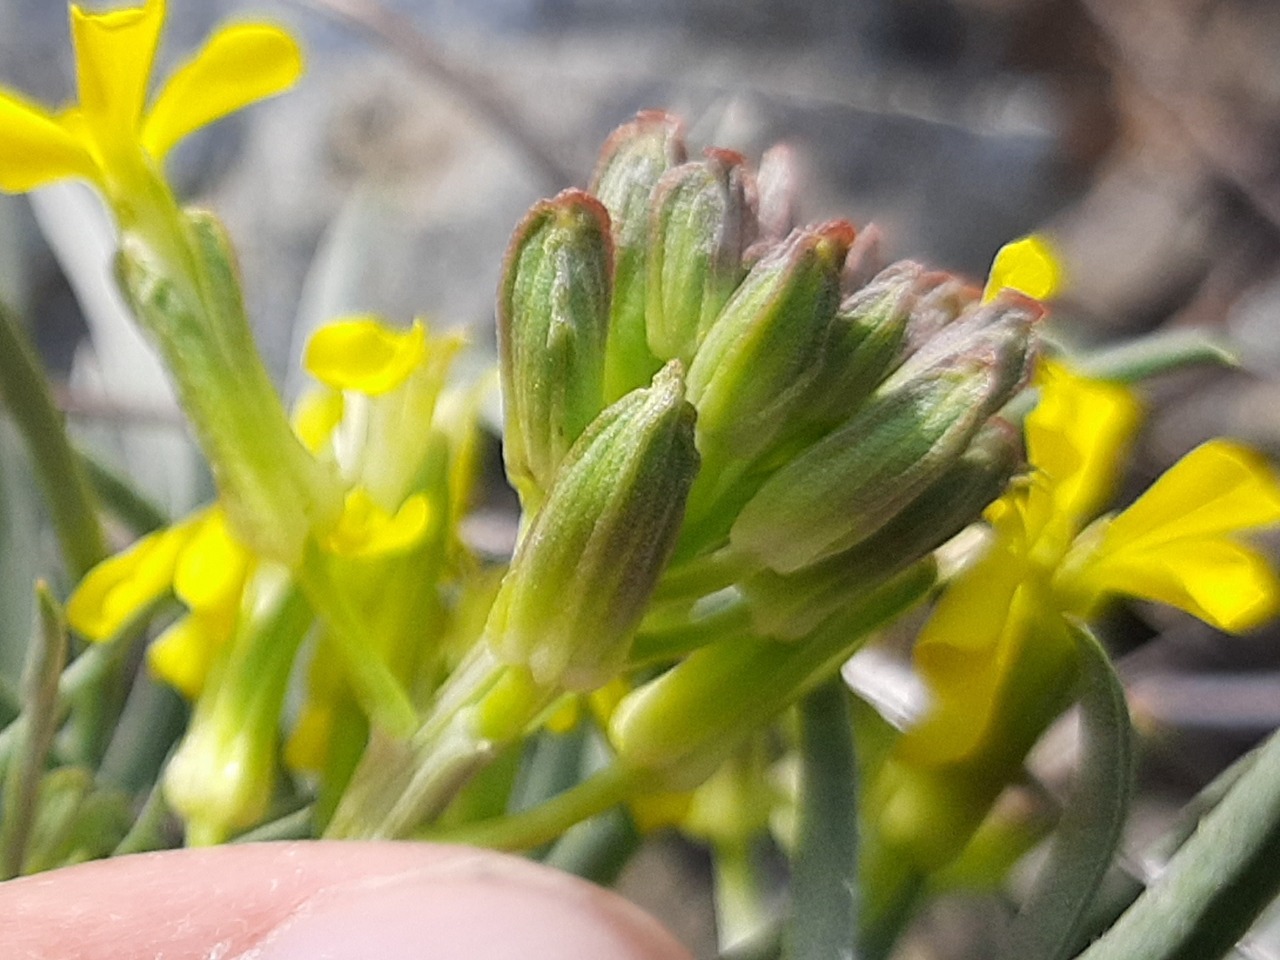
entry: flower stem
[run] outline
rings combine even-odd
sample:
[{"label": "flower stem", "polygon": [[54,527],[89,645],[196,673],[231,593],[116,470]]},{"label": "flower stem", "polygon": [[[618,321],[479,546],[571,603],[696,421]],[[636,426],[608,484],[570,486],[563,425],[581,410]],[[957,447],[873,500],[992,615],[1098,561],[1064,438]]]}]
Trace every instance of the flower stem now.
[{"label": "flower stem", "polygon": [[417,839],[478,845],[501,850],[520,850],[533,848],[557,839],[571,827],[618,805],[641,781],[642,773],[612,765],[539,806],[526,811],[478,823],[459,826],[444,831],[427,829],[415,833]]}]

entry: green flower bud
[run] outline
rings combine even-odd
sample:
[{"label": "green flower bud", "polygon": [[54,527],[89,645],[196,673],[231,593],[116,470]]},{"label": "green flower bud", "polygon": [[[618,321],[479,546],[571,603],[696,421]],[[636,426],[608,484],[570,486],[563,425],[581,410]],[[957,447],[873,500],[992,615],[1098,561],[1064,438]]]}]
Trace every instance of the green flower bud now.
[{"label": "green flower bud", "polygon": [[239,624],[229,644],[214,653],[215,663],[197,701],[185,735],[165,769],[163,783],[166,802],[185,820],[188,846],[222,843],[237,831],[259,822],[267,811],[275,789],[280,718],[289,679],[299,645],[313,624],[313,613],[299,591],[280,578],[264,575],[252,596],[244,599]]},{"label": "green flower bud", "polygon": [[740,513],[730,532],[733,546],[777,573],[791,573],[849,549],[876,533],[950,469],[968,447],[980,427],[1024,382],[1029,361],[1030,313],[1005,310],[1002,321],[992,323],[957,341],[950,352],[932,358],[918,355],[897,371],[852,418],[774,473]]},{"label": "green flower bud", "polygon": [[1018,434],[1004,421],[992,420],[983,427],[962,456],[893,519],[857,546],[792,574],[780,574],[767,569],[750,577],[740,586],[751,608],[753,626],[760,634],[791,640],[807,635],[830,616],[946,542],[980,517],[982,510],[1002,492],[1022,459]]},{"label": "green flower bud", "polygon": [[683,516],[684,504],[699,463],[693,439],[694,410],[684,399],[684,382],[678,362],[672,362],[656,375],[650,388],[635,390],[605,410],[591,423],[562,463],[544,505],[523,536],[485,629],[495,653],[505,662],[527,666],[537,683],[579,690],[594,689],[608,680],[624,662],[632,637],[672,549]]},{"label": "green flower bud", "polygon": [[830,326],[815,379],[806,402],[798,412],[797,433],[812,442],[848,418],[902,359],[906,341],[906,333],[919,283],[920,267],[904,261],[887,268],[842,302]]},{"label": "green flower bud", "polygon": [[661,363],[647,347],[645,326],[651,201],[656,184],[667,170],[685,161],[686,153],[679,120],[659,110],[640,112],[633,121],[618,128],[604,145],[589,191],[600,199],[611,217],[615,252],[614,289],[605,372],[605,395],[609,402],[648,382]]},{"label": "green flower bud", "polygon": [[611,293],[612,252],[609,217],[601,203],[582,191],[568,190],[533,207],[516,230],[506,256],[498,303],[498,332],[505,422],[504,451],[507,473],[528,508],[535,509],[566,452],[603,406],[603,373]]},{"label": "green flower bud", "polygon": [[747,199],[745,159],[730,151],[708,151],[706,161],[682,165],[668,172],[658,184],[653,201],[646,304],[646,325],[649,348],[661,359],[677,358],[688,365],[700,341],[744,275],[743,254],[755,235],[754,214]]},{"label": "green flower bud", "polygon": [[[1028,379],[1034,354],[1034,342],[1030,331],[1044,313],[1043,305],[1010,290],[986,304],[970,302],[961,314],[914,350],[886,382],[883,389],[891,390],[902,384],[946,370],[968,357],[989,356],[1002,376],[993,394],[1000,399],[992,411],[1003,405]],[[927,296],[919,311],[913,311],[912,323],[937,305]],[[949,285],[944,283],[933,292],[942,295]]]},{"label": "green flower bud", "polygon": [[786,430],[795,411],[808,399],[808,389],[818,368],[817,362],[839,301],[839,272],[855,233],[848,223],[836,222],[798,231],[756,263],[706,334],[689,371],[689,397],[698,410],[698,449],[717,467],[725,459],[749,461],[759,456]]},{"label": "green flower bud", "polygon": [[779,712],[831,675],[862,645],[866,638],[918,602],[936,582],[934,565],[927,561],[900,573],[848,606],[842,615],[796,644],[755,637],[733,637],[703,646],[651,681],[631,692],[619,705],[610,719],[609,734],[621,768],[644,772],[653,789],[690,789],[705,781],[752,733],[776,719]]}]

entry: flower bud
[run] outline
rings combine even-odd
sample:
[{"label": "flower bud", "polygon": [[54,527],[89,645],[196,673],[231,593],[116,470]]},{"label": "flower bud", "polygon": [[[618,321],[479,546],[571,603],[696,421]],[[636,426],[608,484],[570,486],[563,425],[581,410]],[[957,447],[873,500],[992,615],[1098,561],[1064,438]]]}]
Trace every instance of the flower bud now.
[{"label": "flower bud", "polygon": [[835,222],[799,231],[760,260],[737,289],[699,346],[689,373],[689,397],[698,410],[699,449],[710,460],[734,459],[748,462],[761,454],[788,428],[791,416],[805,401],[829,327],[839,301],[839,272],[855,233],[848,223]]},{"label": "flower bud", "polygon": [[651,201],[656,184],[667,170],[685,161],[686,153],[678,119],[661,111],[644,111],[614,132],[603,147],[590,188],[610,214],[615,252],[614,289],[605,371],[605,396],[610,401],[647,382],[662,363],[648,349],[645,326]]},{"label": "flower bud", "polygon": [[946,312],[963,302],[963,310],[948,323],[936,327],[928,338],[916,344],[911,354],[888,382],[888,386],[926,375],[931,371],[950,365],[959,357],[988,353],[999,356],[999,363],[1014,384],[1021,385],[1028,378],[1033,354],[1031,329],[1045,311],[1039,303],[1013,291],[1005,291],[993,300],[980,304],[974,299],[957,300],[945,281],[923,299],[912,315],[910,335],[919,335],[923,325],[937,323],[937,318],[928,316],[935,311]]},{"label": "flower bud", "polygon": [[1027,362],[1029,328],[1014,326],[1004,328],[1005,343],[994,337],[978,339],[970,351],[962,351],[930,365],[906,379],[895,373],[852,418],[774,473],[742,511],[730,531],[733,546],[778,573],[791,573],[859,545],[888,524],[898,513],[950,470],[987,418],[1001,407],[1022,382]]},{"label": "flower bud", "polygon": [[1021,459],[1021,446],[1017,433],[1002,420],[989,421],[979,432],[963,455],[894,518],[857,546],[799,571],[784,575],[766,569],[744,581],[741,588],[751,608],[753,627],[762,634],[783,639],[802,638],[837,611],[946,542],[980,517],[982,510],[1003,491]]},{"label": "flower bud", "polygon": [[611,293],[612,253],[609,218],[600,202],[582,191],[570,190],[535,205],[516,230],[506,256],[498,303],[499,348],[505,411],[504,453],[508,475],[528,507],[535,508],[566,452],[603,406],[603,373]]},{"label": "flower bud", "polygon": [[537,683],[577,690],[592,689],[604,683],[623,663],[632,637],[673,546],[699,460],[693,442],[694,410],[685,400],[680,364],[672,362],[656,375],[651,387],[630,392],[593,421],[563,461],[543,506],[521,540],[486,627],[491,644],[502,661],[527,666]]},{"label": "flower bud", "polygon": [[727,151],[709,151],[706,161],[682,165],[668,172],[659,182],[653,198],[646,303],[646,327],[649,348],[661,359],[677,358],[688,365],[700,341],[744,275],[742,256],[755,234],[754,215],[747,198],[745,161],[740,155]]},{"label": "flower bud", "polygon": [[920,270],[915,264],[904,262],[886,269],[842,302],[829,328],[816,378],[809,392],[808,402],[798,411],[798,419],[812,439],[816,439],[847,419],[901,360],[904,351],[906,331],[918,288]]}]

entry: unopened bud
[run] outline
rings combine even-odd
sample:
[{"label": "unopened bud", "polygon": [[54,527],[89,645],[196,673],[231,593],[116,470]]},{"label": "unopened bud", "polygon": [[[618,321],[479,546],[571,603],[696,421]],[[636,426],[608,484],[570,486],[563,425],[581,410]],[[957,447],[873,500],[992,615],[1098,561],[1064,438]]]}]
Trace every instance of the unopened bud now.
[{"label": "unopened bud", "polygon": [[603,147],[590,188],[610,214],[615,252],[614,290],[606,364],[605,395],[611,401],[646,383],[661,364],[647,346],[645,325],[651,202],[656,184],[666,171],[685,161],[686,153],[679,120],[662,111],[643,111],[630,122],[615,130]]},{"label": "unopened bud", "polygon": [[986,350],[952,357],[948,364],[930,367],[924,375],[882,388],[848,421],[774,473],[741,512],[730,533],[733,546],[778,573],[792,573],[867,541],[949,470],[962,455],[983,423],[1006,401],[1019,380],[1007,367],[1025,363],[1025,348],[1022,352]]},{"label": "unopened bud", "polygon": [[709,456],[749,461],[760,455],[788,428],[792,415],[806,401],[823,344],[839,301],[839,272],[855,233],[849,223],[835,222],[797,232],[758,262],[732,296],[700,345],[689,373],[689,397],[698,409],[699,449]]},{"label": "unopened bud", "polygon": [[649,388],[635,390],[602,412],[585,431],[561,465],[545,503],[520,542],[485,629],[496,653],[506,662],[525,665],[539,684],[557,684],[567,689],[588,690],[603,684],[623,664],[632,636],[673,547],[699,461],[693,441],[694,410],[684,399],[683,376],[675,361],[660,371]]},{"label": "unopened bud", "polygon": [[788,575],[764,570],[741,584],[751,609],[753,624],[759,633],[783,639],[802,638],[837,611],[928,554],[979,519],[983,509],[1002,493],[1021,460],[1021,445],[1016,431],[1004,421],[992,420],[981,429],[963,455],[902,511],[872,536],[847,551]]},{"label": "unopened bud", "polygon": [[536,504],[568,449],[603,406],[603,373],[611,294],[612,253],[609,217],[601,203],[583,191],[569,190],[535,205],[517,228],[507,252],[498,303],[498,332],[505,419],[504,452],[508,475],[527,504]]},{"label": "unopened bud", "polygon": [[[1005,291],[993,300],[981,304],[969,298],[963,311],[949,323],[940,327],[927,339],[916,344],[914,351],[898,369],[888,383],[889,387],[919,377],[954,363],[960,358],[991,354],[1016,387],[1022,385],[1029,376],[1034,344],[1031,331],[1045,312],[1042,305],[1014,291]],[[922,300],[912,316],[912,334],[918,335],[922,318],[932,311],[941,311],[950,307],[947,283],[943,283]]]},{"label": "unopened bud", "polygon": [[842,302],[829,328],[818,372],[807,402],[798,413],[807,434],[815,439],[847,419],[901,360],[904,351],[906,331],[918,286],[919,269],[915,264],[902,263],[886,269]]},{"label": "unopened bud", "polygon": [[747,200],[745,160],[739,155],[728,151],[709,151],[706,161],[681,165],[665,174],[654,193],[646,302],[646,327],[649,347],[657,357],[690,363],[699,342],[743,277],[742,255],[755,236],[754,215]]}]

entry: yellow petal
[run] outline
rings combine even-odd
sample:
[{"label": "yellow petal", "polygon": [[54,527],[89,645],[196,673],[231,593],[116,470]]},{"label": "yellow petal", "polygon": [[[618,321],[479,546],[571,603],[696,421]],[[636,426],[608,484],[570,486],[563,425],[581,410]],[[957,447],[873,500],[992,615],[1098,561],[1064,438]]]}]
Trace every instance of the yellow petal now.
[{"label": "yellow petal", "polygon": [[165,0],[145,0],[144,5],[107,12],[87,12],[80,5],[72,4],[70,10],[81,106],[88,123],[97,131],[128,139],[136,134],[147,93],[153,62],[165,16]]},{"label": "yellow petal", "polygon": [[1118,593],[1161,602],[1183,610],[1220,629],[1235,633],[1248,631],[1272,619],[1280,609],[1280,583],[1269,561],[1255,550],[1223,538],[1192,538],[1161,544],[1149,550],[1129,549],[1100,557],[1085,572],[1086,582],[1099,593]]},{"label": "yellow petal", "polygon": [[1069,525],[1069,537],[1100,512],[1112,495],[1125,461],[1125,452],[1141,420],[1141,408],[1135,396],[1123,386],[1080,376],[1059,362],[1041,360],[1036,378],[1041,390],[1039,403],[1025,421],[1028,457],[1033,467],[1047,478],[1054,511]]},{"label": "yellow petal", "polygon": [[1137,501],[1114,518],[1104,534],[1100,551],[1106,555],[1128,549],[1149,549],[1183,538],[1216,537],[1280,523],[1280,485],[1265,458],[1245,446],[1225,440],[1213,440],[1191,451],[1157,480]]},{"label": "yellow petal", "polygon": [[152,673],[172,686],[189,699],[194,701],[203,690],[216,652],[228,642],[235,625],[220,617],[192,613],[173,624],[148,647],[147,660]]},{"label": "yellow petal", "polygon": [[1027,569],[1008,544],[997,542],[985,557],[949,585],[916,642],[913,659],[932,696],[934,705],[924,719],[901,738],[902,756],[917,764],[938,764],[959,760],[975,752],[981,745],[997,707],[1000,688],[1026,634],[1020,616],[1014,616],[1014,602]]},{"label": "yellow petal", "polygon": [[347,557],[366,558],[391,555],[403,552],[418,544],[425,534],[430,517],[430,508],[425,494],[416,494],[406,499],[393,516],[377,505],[363,488],[355,488],[347,496],[342,517],[324,544],[330,551]]},{"label": "yellow petal", "polygon": [[1038,300],[1050,300],[1063,286],[1063,271],[1059,255],[1045,236],[1031,235],[1003,246],[994,259],[983,297],[984,302],[993,299],[1003,290],[1012,289]]},{"label": "yellow petal", "polygon": [[68,622],[77,632],[91,640],[100,641],[113,637],[135,616],[170,590],[179,553],[191,534],[192,524],[186,523],[142,538],[125,551],[108,558],[91,569],[69,598],[66,610]]},{"label": "yellow petal", "polygon": [[302,53],[295,39],[281,28],[267,24],[245,23],[223,28],[213,35],[203,48],[172,75],[162,88],[145,120],[141,143],[156,160],[163,158],[177,142],[195,130],[212,123],[255,102],[277,95],[293,86],[304,70]]},{"label": "yellow petal", "polygon": [[310,452],[317,453],[325,446],[344,415],[345,405],[342,392],[322,386],[303,394],[293,412],[292,423],[295,433]]},{"label": "yellow petal", "polygon": [[323,327],[312,336],[305,351],[304,367],[319,381],[335,389],[349,389],[372,396],[385,393],[400,385],[418,367],[425,357],[425,328],[417,320],[408,331],[392,330],[370,315],[335,322]]},{"label": "yellow petal", "polygon": [[173,582],[175,594],[193,611],[221,611],[233,619],[239,605],[252,556],[231,534],[222,510],[211,510],[194,530],[188,542],[183,546],[176,565]]},{"label": "yellow petal", "polygon": [[334,712],[329,702],[309,700],[302,709],[284,748],[284,763],[293,770],[318,774],[323,772],[328,762],[334,722]]},{"label": "yellow petal", "polygon": [[50,114],[12,94],[0,92],[0,190],[11,193],[25,192],[50,182],[69,177],[81,177],[96,181],[98,170],[91,156],[79,140]]}]

